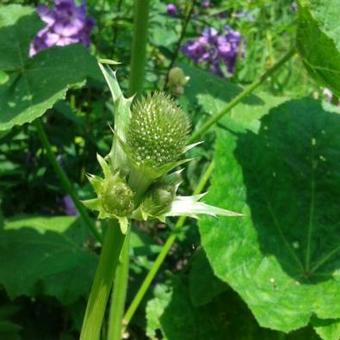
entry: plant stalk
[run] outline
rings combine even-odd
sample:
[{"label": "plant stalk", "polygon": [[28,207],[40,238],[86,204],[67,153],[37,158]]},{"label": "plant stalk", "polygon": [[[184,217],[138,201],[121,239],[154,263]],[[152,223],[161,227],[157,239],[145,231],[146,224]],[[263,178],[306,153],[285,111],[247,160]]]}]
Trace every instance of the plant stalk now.
[{"label": "plant stalk", "polygon": [[109,319],[109,326],[107,340],[120,340],[122,337],[122,319],[124,312],[128,283],[129,263],[129,241],[131,232],[129,227],[122,251],[120,256],[119,263],[117,269],[115,273],[113,290],[111,298],[110,314]]},{"label": "plant stalk", "polygon": [[[124,316],[123,323],[125,327],[128,325],[142,300],[149,287],[156,275],[164,261],[166,257],[177,237],[179,231],[183,226],[186,220],[186,216],[181,216],[178,220],[173,231],[166,241],[162,248],[153,265],[147,275]],[[201,193],[208,181],[214,168],[214,161],[212,161],[206,170],[201,177],[198,184],[195,189],[194,195]]]},{"label": "plant stalk", "polygon": [[169,73],[176,61],[184,38],[185,36],[186,31],[191,18],[194,11],[195,3],[196,5],[197,0],[192,0],[189,6],[190,6],[184,19],[183,22],[181,30],[180,37],[177,42],[175,49],[173,53],[173,56],[171,60],[167,70],[166,77],[164,85],[164,90],[167,86],[167,85],[169,78]]},{"label": "plant stalk", "polygon": [[116,220],[111,220],[108,224],[100,257],[88,300],[80,337],[80,340],[99,340],[101,328],[107,303],[112,286],[114,274],[118,265],[120,254],[125,242],[126,236],[122,234],[119,226]]},{"label": "plant stalk", "polygon": [[46,133],[44,129],[43,124],[40,119],[36,119],[34,123],[36,127],[39,138],[46,152],[48,158],[64,189],[70,196],[84,222],[93,234],[97,241],[102,242],[102,238],[88,214],[86,209],[80,201],[75,190],[68,177],[58,162],[54,153],[52,149],[52,146],[49,141]]},{"label": "plant stalk", "polygon": [[130,65],[129,90],[129,94],[132,95],[136,94],[138,95],[142,92],[145,74],[146,52],[148,26],[149,8],[150,0],[135,0],[134,25],[134,31],[132,47],[132,51]]},{"label": "plant stalk", "polygon": [[292,57],[296,52],[295,46],[275,64],[270,68],[261,76],[257,80],[247,87],[238,95],[228,103],[224,109],[217,113],[213,115],[196,131],[192,135],[189,142],[192,143],[198,141],[202,136],[204,134],[216,123],[225,115],[230,112],[232,108],[233,108],[262,84],[274,73]]}]

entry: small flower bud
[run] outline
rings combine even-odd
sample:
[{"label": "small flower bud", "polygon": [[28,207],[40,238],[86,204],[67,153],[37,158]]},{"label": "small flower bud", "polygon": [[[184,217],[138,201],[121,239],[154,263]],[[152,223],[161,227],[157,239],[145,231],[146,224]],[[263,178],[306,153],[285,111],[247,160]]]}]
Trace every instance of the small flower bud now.
[{"label": "small flower bud", "polygon": [[138,166],[147,166],[153,169],[156,169],[162,166],[177,160],[183,152],[187,142],[190,125],[188,117],[176,104],[171,98],[162,93],[156,93],[139,101],[133,106],[131,118],[127,134],[127,145],[131,153],[131,156]]},{"label": "small flower bud", "polygon": [[160,186],[154,188],[150,190],[142,204],[141,209],[148,215],[155,217],[159,217],[161,216],[170,210],[171,204],[175,197],[175,191],[173,187],[167,186]]},{"label": "small flower bud", "polygon": [[178,96],[184,93],[184,85],[189,81],[190,77],[186,76],[182,69],[178,67],[173,67],[169,72],[168,82],[167,87],[168,85],[169,90],[173,95]]},{"label": "small flower bud", "polygon": [[133,201],[134,197],[134,193],[126,183],[122,180],[112,177],[113,178],[106,179],[103,185],[101,196],[102,205],[105,212],[111,215],[118,216],[127,216],[133,211],[134,207]]}]

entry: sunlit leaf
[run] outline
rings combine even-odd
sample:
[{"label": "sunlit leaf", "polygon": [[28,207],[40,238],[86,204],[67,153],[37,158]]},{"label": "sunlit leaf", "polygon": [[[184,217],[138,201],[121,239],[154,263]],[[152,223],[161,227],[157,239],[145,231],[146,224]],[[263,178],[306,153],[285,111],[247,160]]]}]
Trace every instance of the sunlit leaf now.
[{"label": "sunlit leaf", "polygon": [[328,112],[316,101],[306,99],[284,103],[262,118],[259,132],[230,133],[220,130],[215,158],[216,164],[215,171],[207,199],[207,203],[214,204],[244,213],[245,217],[233,219],[225,218],[214,219],[204,217],[200,223],[200,232],[203,246],[215,274],[239,293],[262,326],[287,332],[307,325],[314,314],[320,319],[336,319],[340,317],[340,246],[340,197],[339,193],[340,145],[340,115],[336,112]]},{"label": "sunlit leaf", "polygon": [[6,73],[9,78],[0,87],[0,130],[10,129],[15,125],[20,125],[32,121],[41,116],[59,100],[64,98],[69,87],[75,85],[79,86],[89,77],[100,79],[99,69],[94,58],[89,53],[86,48],[80,45],[71,45],[64,47],[56,47],[44,50],[32,58],[28,56],[29,46],[32,39],[42,25],[41,21],[31,8],[14,5],[0,7],[0,70]]},{"label": "sunlit leaf", "polygon": [[298,19],[297,42],[298,49],[305,65],[310,74],[321,84],[329,88],[332,92],[338,96],[340,95],[340,40],[339,17],[340,0],[300,0]]}]

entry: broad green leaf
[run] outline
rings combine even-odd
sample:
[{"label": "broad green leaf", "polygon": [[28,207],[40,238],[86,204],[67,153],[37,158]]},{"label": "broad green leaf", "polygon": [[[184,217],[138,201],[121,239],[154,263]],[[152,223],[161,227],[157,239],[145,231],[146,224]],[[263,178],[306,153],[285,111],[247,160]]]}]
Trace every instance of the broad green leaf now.
[{"label": "broad green leaf", "polygon": [[10,5],[6,6],[0,6],[0,70],[5,71],[16,71],[29,61],[29,45],[32,40],[39,29],[43,27],[43,24],[35,12],[34,8],[17,5]]},{"label": "broad green leaf", "polygon": [[[197,106],[199,106],[202,112],[198,115],[201,119],[197,124],[196,128],[203,122],[207,120],[208,116],[215,114],[225,108],[226,104],[242,92],[242,87],[213,75],[206,71],[186,64],[179,65],[190,79],[185,87],[185,95],[180,98],[180,103],[188,110],[194,108],[194,112],[197,112]],[[277,97],[264,92],[257,92],[248,96],[221,119],[219,123],[226,125],[236,131],[241,131],[246,128],[256,131],[259,127],[259,119],[271,108],[287,100],[287,97]]]},{"label": "broad green leaf", "polygon": [[85,248],[86,233],[82,225],[73,217],[27,217],[6,221],[4,228],[0,228],[0,258],[5,259],[0,266],[0,282],[5,288],[10,298],[14,298],[21,295],[34,296],[38,294],[43,294],[55,296],[62,302],[66,304],[72,303],[80,297],[88,294],[97,262],[97,256]]},{"label": "broad green leaf", "polygon": [[215,276],[209,263],[203,250],[201,249],[196,252],[193,258],[190,272],[189,277],[189,283],[190,297],[191,301],[194,306],[199,306],[204,305],[208,303],[213,300],[216,296],[225,291],[229,288],[227,284],[223,282]]},{"label": "broad green leaf", "polygon": [[45,113],[49,109],[60,99],[64,99],[69,86],[82,84],[88,77],[99,78],[99,70],[95,60],[82,45],[71,45],[64,47],[56,47],[45,50],[39,53],[33,58],[29,58],[28,54],[30,42],[41,26],[41,22],[31,8],[14,5],[0,7],[0,70],[6,73],[10,78],[0,86],[0,130],[10,129],[15,125],[20,125],[31,122]]},{"label": "broad green leaf", "polygon": [[[257,100],[242,102],[234,108],[226,115],[221,119],[221,123],[234,130],[241,131],[245,129],[251,129],[255,132],[259,129],[260,125],[259,119],[272,108],[282,103],[288,99],[285,97],[277,97],[263,92],[255,93]],[[200,94],[196,97],[198,98],[198,103],[207,114],[212,115],[224,109],[228,100],[227,98],[220,98],[207,94]]]},{"label": "broad green leaf", "polygon": [[[190,300],[188,289],[185,278],[174,278],[169,282],[155,287],[154,298],[149,301],[146,308],[147,320],[147,335],[152,339],[159,339],[156,336],[157,329],[162,335],[162,339],[171,340],[223,340],[228,339],[247,340],[251,339],[272,340],[280,339],[280,334],[276,332],[259,327],[245,305],[232,290],[226,292],[217,296],[208,305],[197,307],[193,306]],[[301,332],[292,334],[292,337],[287,337],[287,339],[297,340],[316,339],[317,337],[312,333],[310,329],[306,329]]]},{"label": "broad green leaf", "polygon": [[[183,63],[178,65],[184,72],[184,74],[190,78],[184,89],[184,95],[179,98],[180,103],[186,110],[190,104],[191,109],[192,108],[199,103],[199,96],[204,95],[209,95],[222,101],[227,102],[241,93],[243,88],[231,82],[216,76],[202,69],[197,66],[193,66],[188,64]],[[259,105],[263,103],[262,100],[254,95],[250,95],[241,102],[251,105]]]},{"label": "broad green leaf", "polygon": [[305,65],[310,74],[321,84],[329,88],[335,95],[340,96],[340,41],[339,16],[340,0],[300,0],[298,20],[297,41],[298,49]]},{"label": "broad green leaf", "polygon": [[322,339],[335,340],[339,340],[340,338],[340,319],[335,320],[329,319],[327,320],[312,320],[312,323],[317,334],[319,334]]},{"label": "broad green leaf", "polygon": [[219,132],[215,157],[216,166],[207,202],[244,213],[244,217],[233,219],[221,218],[217,219],[203,218],[199,224],[203,247],[216,276],[236,290],[252,311],[261,326],[288,332],[308,324],[312,315],[316,315],[319,319],[336,319],[340,317],[340,210],[339,179],[340,157],[340,114],[324,110],[319,102],[309,99],[285,102],[262,118],[260,132],[230,133],[223,131]]}]

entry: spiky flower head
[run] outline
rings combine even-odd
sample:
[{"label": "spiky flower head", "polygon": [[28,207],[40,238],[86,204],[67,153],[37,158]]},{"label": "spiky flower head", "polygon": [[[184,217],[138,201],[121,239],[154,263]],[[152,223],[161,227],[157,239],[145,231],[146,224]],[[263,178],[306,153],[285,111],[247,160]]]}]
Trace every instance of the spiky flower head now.
[{"label": "spiky flower head", "polygon": [[180,170],[170,173],[169,172],[189,160],[181,158],[182,154],[198,144],[187,145],[190,126],[188,117],[168,95],[159,92],[140,100],[131,108],[132,98],[125,98],[118,84],[115,73],[110,68],[100,65],[101,69],[108,84],[114,101],[115,114],[113,142],[110,153],[104,158],[98,154],[97,158],[103,172],[103,177],[88,175],[89,179],[96,193],[97,197],[83,202],[89,209],[97,211],[100,219],[118,219],[123,235],[128,231],[128,219],[143,220],[154,218],[164,221],[166,216],[188,215],[195,217],[200,214],[221,215],[234,216],[234,213],[199,202],[200,196],[187,197],[175,196],[181,181]]},{"label": "spiky flower head", "polygon": [[157,91],[156,93],[140,100],[132,107],[132,111],[130,123],[127,132],[127,145],[131,153],[131,156],[137,165],[145,165],[151,168],[158,168],[169,163],[174,162],[180,157],[184,150],[187,142],[190,125],[188,117],[176,104],[170,97],[165,94]]}]

